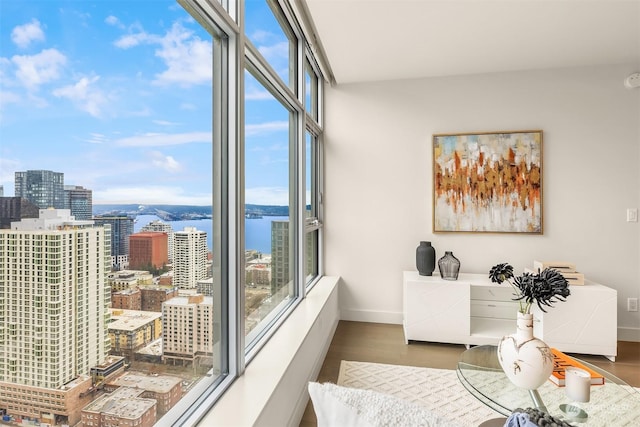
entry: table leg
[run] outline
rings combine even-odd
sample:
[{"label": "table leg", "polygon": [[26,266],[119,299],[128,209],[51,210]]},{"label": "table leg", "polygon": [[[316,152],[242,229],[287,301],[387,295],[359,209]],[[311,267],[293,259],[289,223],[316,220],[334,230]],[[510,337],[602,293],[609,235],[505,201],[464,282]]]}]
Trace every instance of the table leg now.
[{"label": "table leg", "polygon": [[529,390],[529,393],[531,397],[536,408],[540,409],[546,413],[548,413],[548,411],[543,401],[542,400],[540,395],[537,390]]}]

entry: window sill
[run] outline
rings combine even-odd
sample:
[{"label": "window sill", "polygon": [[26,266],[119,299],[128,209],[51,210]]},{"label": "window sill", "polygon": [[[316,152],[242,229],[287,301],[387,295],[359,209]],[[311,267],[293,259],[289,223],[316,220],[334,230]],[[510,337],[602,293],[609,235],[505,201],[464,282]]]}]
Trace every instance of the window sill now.
[{"label": "window sill", "polygon": [[336,328],[339,320],[338,289],[339,277],[328,277],[324,276],[313,288],[306,297],[253,359],[241,377],[237,378],[224,394],[199,422],[199,426],[242,426],[263,425],[298,426],[308,400],[307,383],[316,379]]}]

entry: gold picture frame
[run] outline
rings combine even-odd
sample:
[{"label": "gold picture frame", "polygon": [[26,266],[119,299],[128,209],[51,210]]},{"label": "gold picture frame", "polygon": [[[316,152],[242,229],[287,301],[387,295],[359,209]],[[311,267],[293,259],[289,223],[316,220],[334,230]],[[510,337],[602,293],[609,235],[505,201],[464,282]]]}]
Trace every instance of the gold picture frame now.
[{"label": "gold picture frame", "polygon": [[543,234],[542,164],[543,132],[539,130],[438,134],[433,134],[433,232],[470,232]]}]

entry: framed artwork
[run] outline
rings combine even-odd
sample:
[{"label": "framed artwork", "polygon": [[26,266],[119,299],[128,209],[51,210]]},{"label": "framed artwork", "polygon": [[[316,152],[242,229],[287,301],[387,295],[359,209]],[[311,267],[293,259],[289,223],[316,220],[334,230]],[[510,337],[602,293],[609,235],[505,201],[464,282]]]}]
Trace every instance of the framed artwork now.
[{"label": "framed artwork", "polygon": [[543,229],[542,212],[542,150],[543,134],[541,130],[481,133],[437,134],[433,136],[433,232],[469,232],[542,234]]}]

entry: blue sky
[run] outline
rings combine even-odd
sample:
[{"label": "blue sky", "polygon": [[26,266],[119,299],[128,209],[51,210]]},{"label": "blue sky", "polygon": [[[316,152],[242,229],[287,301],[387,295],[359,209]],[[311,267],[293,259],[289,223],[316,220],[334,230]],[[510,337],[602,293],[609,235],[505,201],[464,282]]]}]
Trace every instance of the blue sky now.
[{"label": "blue sky", "polygon": [[[103,1],[30,1],[0,0],[0,180],[6,197],[13,195],[14,171],[42,169],[64,172],[66,185],[80,185],[93,190],[94,203],[186,204],[211,205],[211,36],[173,0]],[[247,203],[287,204],[287,116],[258,84],[247,84]],[[254,18],[250,38],[280,73],[286,74],[287,44],[280,32],[269,30],[271,19],[259,20],[266,11],[262,2],[249,2]]]}]

